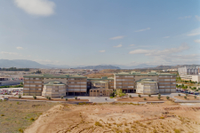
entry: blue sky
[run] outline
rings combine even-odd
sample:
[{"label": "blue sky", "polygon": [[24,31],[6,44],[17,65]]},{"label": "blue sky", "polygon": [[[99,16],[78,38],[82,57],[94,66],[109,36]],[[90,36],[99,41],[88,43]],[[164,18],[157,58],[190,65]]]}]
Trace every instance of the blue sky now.
[{"label": "blue sky", "polygon": [[142,64],[153,65],[200,64],[200,1],[198,0],[148,0],[73,0],[0,0],[0,59],[24,59],[33,60],[43,64],[68,65],[93,65],[106,64],[119,65],[134,66]]}]

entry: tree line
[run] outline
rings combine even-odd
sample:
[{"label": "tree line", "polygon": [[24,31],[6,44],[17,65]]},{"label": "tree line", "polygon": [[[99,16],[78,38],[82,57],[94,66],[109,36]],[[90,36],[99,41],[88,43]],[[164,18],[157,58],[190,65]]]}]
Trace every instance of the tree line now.
[{"label": "tree line", "polygon": [[30,69],[28,68],[20,68],[12,67],[10,68],[0,68],[0,71],[30,71]]}]

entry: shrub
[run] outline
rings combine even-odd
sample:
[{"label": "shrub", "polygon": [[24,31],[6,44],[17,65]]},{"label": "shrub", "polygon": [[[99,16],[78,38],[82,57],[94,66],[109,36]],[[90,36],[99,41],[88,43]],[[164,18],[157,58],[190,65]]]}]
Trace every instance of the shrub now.
[{"label": "shrub", "polygon": [[75,97],[75,100],[77,100],[77,97]]},{"label": "shrub", "polygon": [[16,103],[19,105],[19,102]]},{"label": "shrub", "polygon": [[159,101],[161,98],[159,95],[158,97]]},{"label": "shrub", "polygon": [[188,99],[186,98],[188,97],[184,96],[185,99]]},{"label": "shrub", "polygon": [[130,98],[133,96],[129,95]]},{"label": "shrub", "polygon": [[147,100],[145,97],[144,100]]},{"label": "shrub", "polygon": [[170,97],[168,96],[166,98],[168,101]]},{"label": "shrub", "polygon": [[126,128],[125,131],[126,133],[130,133],[130,132],[129,128]]},{"label": "shrub", "polygon": [[185,95],[188,96],[187,92]]},{"label": "shrub", "polygon": [[141,97],[140,93],[139,95],[138,93],[138,97]]},{"label": "shrub", "polygon": [[67,97],[65,100],[68,101]]},{"label": "shrub", "polygon": [[181,96],[181,94],[178,94],[178,96]]},{"label": "shrub", "polygon": [[147,95],[150,97],[151,97],[151,94]]},{"label": "shrub", "polygon": [[21,99],[21,94],[20,95],[19,93],[18,98]]},{"label": "shrub", "polygon": [[22,133],[24,133],[23,129],[19,128],[18,131]]},{"label": "shrub", "polygon": [[180,133],[182,132],[178,129],[174,129],[174,132],[176,133]]},{"label": "shrub", "polygon": [[48,95],[47,97],[46,95],[46,99],[49,99]]},{"label": "shrub", "polygon": [[166,117],[161,116],[160,119],[164,119]]},{"label": "shrub", "polygon": [[51,100],[51,97],[48,97],[48,100]]},{"label": "shrub", "polygon": [[30,118],[31,122],[32,121],[36,120],[34,118]]},{"label": "shrub", "polygon": [[37,99],[36,95],[34,95],[33,98],[36,99]]},{"label": "shrub", "polygon": [[1,114],[1,116],[6,116],[3,114]]},{"label": "shrub", "polygon": [[61,100],[62,99],[65,97],[61,96]]},{"label": "shrub", "polygon": [[95,122],[95,126],[98,126],[103,127],[103,125],[99,122]]},{"label": "shrub", "polygon": [[159,92],[158,96],[161,97],[161,94]]},{"label": "shrub", "polygon": [[195,99],[198,97],[194,96]]}]

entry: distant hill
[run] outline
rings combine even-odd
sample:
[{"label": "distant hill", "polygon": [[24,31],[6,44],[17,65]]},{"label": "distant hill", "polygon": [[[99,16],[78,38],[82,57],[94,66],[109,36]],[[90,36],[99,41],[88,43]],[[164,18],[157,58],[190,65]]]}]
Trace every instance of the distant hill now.
[{"label": "distant hill", "polygon": [[99,65],[95,66],[91,66],[77,67],[73,69],[96,69],[100,70],[105,69],[120,69],[120,67],[109,65]]},{"label": "distant hill", "polygon": [[48,66],[40,64],[34,61],[28,60],[14,60],[0,59],[0,68],[8,68],[12,67],[21,68],[48,68]]}]

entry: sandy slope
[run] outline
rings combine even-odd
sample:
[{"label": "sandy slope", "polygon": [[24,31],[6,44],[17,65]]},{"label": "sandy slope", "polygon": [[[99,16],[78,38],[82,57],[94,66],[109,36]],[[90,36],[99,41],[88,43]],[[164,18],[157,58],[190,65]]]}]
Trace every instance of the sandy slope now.
[{"label": "sandy slope", "polygon": [[200,106],[185,106],[166,104],[142,105],[126,105],[118,104],[114,105],[110,104],[104,104],[102,105],[58,105],[52,108],[39,117],[30,127],[25,130],[25,133],[64,133],[68,132],[75,133],[97,133],[108,132],[112,133],[117,132],[134,132],[138,133],[165,132],[174,132],[174,130],[178,130],[182,132],[187,132],[200,133]]}]

